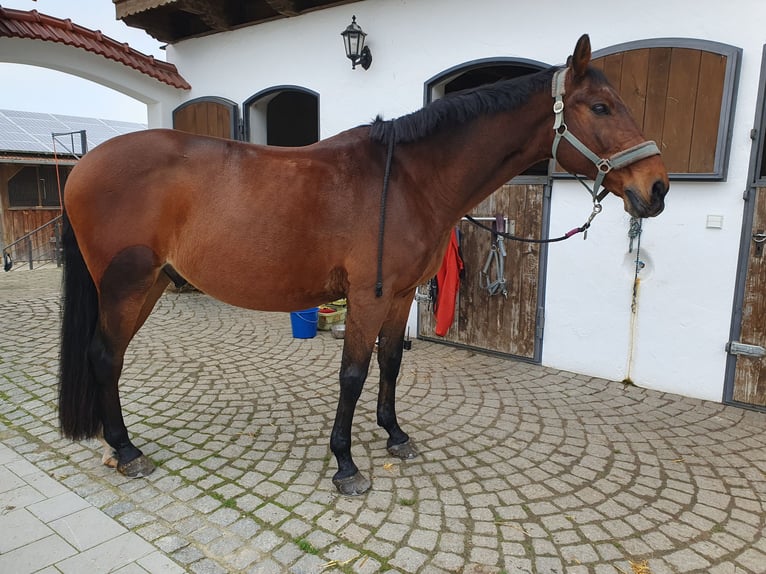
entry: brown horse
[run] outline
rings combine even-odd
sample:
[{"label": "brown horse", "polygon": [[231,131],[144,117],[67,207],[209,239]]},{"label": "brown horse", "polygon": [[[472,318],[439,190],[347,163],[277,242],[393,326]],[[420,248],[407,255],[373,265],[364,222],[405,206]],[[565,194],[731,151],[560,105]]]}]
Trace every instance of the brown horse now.
[{"label": "brown horse", "polygon": [[[104,435],[120,471],[132,477],[148,474],[155,467],[130,440],[122,417],[118,386],[126,348],[171,280],[185,279],[209,295],[236,306],[269,311],[294,311],[347,296],[349,307],[340,373],[340,395],[330,443],[339,468],[332,481],[343,494],[360,494],[371,486],[354,463],[350,453],[352,420],[377,337],[380,372],[377,421],[387,432],[389,452],[405,459],[417,454],[407,434],[399,427],[395,410],[395,387],[401,361],[405,325],[416,288],[436,273],[453,227],[465,213],[509,179],[535,163],[554,156],[566,170],[603,181],[605,188],[623,199],[626,211],[637,217],[652,217],[662,212],[669,181],[655,145],[645,141],[617,93],[599,72],[589,67],[591,42],[583,35],[565,68],[555,68],[443,98],[419,111],[396,120],[358,127],[304,148],[268,147],[165,130],[151,130],[118,137],[86,154],[71,173],[65,189],[66,242],[59,406],[62,434],[73,439]],[[380,234],[382,180],[387,180],[385,234]],[[217,256],[226,251],[230,264],[222,267]]]}]

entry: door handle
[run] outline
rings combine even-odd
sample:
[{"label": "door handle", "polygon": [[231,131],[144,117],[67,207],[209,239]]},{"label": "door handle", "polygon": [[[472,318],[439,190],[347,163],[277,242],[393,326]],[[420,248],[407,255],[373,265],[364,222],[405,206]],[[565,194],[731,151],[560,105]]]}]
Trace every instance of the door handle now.
[{"label": "door handle", "polygon": [[766,242],[766,231],[758,229],[755,233],[752,234],[752,241],[756,244],[753,255],[756,257],[762,257],[763,253],[764,246],[764,242]]}]

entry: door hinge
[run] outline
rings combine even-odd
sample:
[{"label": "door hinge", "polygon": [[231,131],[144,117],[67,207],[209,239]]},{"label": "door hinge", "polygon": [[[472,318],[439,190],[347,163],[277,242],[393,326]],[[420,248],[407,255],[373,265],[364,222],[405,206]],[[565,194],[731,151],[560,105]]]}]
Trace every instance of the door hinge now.
[{"label": "door hinge", "polygon": [[536,321],[536,336],[540,341],[543,337],[544,326],[545,322],[545,315],[543,307],[538,307]]},{"label": "door hinge", "polygon": [[732,341],[726,344],[726,350],[729,354],[736,355],[742,355],[750,357],[758,358],[766,356],[766,350],[763,346],[747,344],[736,341]]}]

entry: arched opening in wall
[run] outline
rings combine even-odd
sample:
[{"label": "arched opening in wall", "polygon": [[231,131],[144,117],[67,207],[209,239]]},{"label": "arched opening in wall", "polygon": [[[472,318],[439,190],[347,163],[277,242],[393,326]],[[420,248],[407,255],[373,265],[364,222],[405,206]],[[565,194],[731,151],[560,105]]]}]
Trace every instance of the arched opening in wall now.
[{"label": "arched opening in wall", "polygon": [[[426,84],[425,104],[458,91],[475,88],[483,85],[531,74],[547,68],[548,66],[537,62],[522,60],[500,60],[493,59],[471,62],[446,71],[430,80]],[[548,176],[548,161],[543,161],[525,171],[522,175],[541,176]]]},{"label": "arched opening in wall", "polygon": [[297,86],[278,86],[259,92],[244,102],[243,106],[245,118],[245,140],[255,143],[291,147],[306,146],[319,140],[319,97],[316,92]]},{"label": "arched opening in wall", "polygon": [[132,97],[102,84],[65,72],[31,65],[0,62],[0,76],[5,84],[15,88],[4,94],[2,107],[8,110],[55,114],[147,124],[147,104]]},{"label": "arched opening in wall", "polygon": [[[491,294],[481,273],[493,245],[493,235],[464,221],[459,224],[461,235],[461,246],[466,272],[460,288],[455,319],[445,338],[435,339],[455,345],[481,349],[539,362],[542,356],[542,330],[546,247],[540,244],[505,241],[504,275],[507,297]],[[538,238],[547,236],[548,216],[549,164],[547,160],[528,168],[524,173],[505,184],[472,210],[470,215],[490,222],[500,215],[511,234],[529,238]],[[490,59],[470,62],[445,71],[425,83],[425,104],[462,90],[530,74],[548,68],[546,64],[529,60],[509,59]],[[419,304],[418,337],[429,339],[433,336],[435,321],[431,310],[427,305]],[[495,274],[497,269],[491,269],[489,274]]]}]

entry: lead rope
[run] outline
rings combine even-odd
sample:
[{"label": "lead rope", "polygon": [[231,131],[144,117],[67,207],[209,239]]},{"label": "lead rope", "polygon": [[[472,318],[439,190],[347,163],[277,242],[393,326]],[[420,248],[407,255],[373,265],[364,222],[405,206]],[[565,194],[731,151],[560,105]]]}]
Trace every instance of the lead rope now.
[{"label": "lead rope", "polygon": [[636,239],[636,247],[635,270],[631,306],[631,312],[635,315],[637,308],[638,290],[639,282],[639,274],[645,265],[640,258],[642,226],[642,219],[631,217],[628,235],[630,240],[629,249],[629,253],[633,253],[633,244]]},{"label": "lead rope", "polygon": [[[503,232],[495,232],[500,236],[506,239],[521,242],[540,244],[545,244],[563,241],[579,233],[585,233],[585,238],[587,238],[587,231],[590,226],[593,219],[601,212],[602,208],[601,203],[594,203],[592,212],[586,221],[582,226],[574,228],[563,235],[550,239],[539,239],[527,238],[518,236]],[[469,215],[463,216],[472,224],[487,231],[494,232],[493,229],[481,223]]]},{"label": "lead rope", "polygon": [[390,175],[395,139],[395,123],[392,119],[390,123],[389,137],[381,198],[380,205],[380,219],[378,239],[377,274],[377,279],[375,289],[375,294],[376,298],[382,297],[383,291],[383,256],[386,206]]}]

